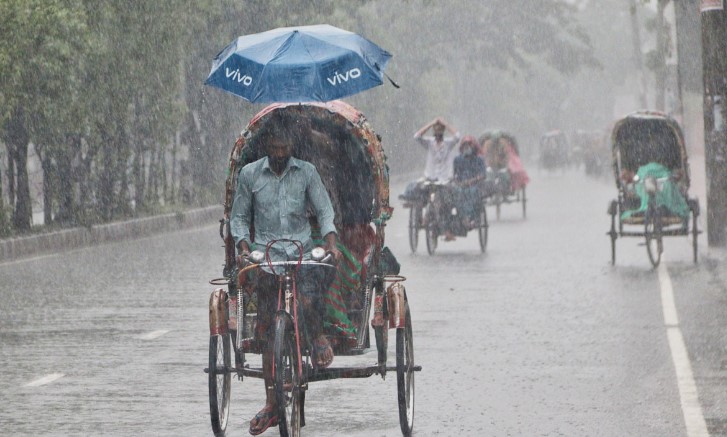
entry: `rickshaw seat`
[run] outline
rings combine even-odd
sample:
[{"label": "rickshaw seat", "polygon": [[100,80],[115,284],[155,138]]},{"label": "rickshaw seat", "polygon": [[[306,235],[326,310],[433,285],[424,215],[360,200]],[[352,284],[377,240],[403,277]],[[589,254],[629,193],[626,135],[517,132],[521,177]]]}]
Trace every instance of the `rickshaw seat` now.
[{"label": "rickshaw seat", "polygon": [[[684,223],[684,218],[674,215],[668,216],[661,216],[661,222],[663,226],[680,225]],[[637,214],[623,219],[620,221],[624,224],[633,225],[644,225],[645,215],[643,214]]]}]

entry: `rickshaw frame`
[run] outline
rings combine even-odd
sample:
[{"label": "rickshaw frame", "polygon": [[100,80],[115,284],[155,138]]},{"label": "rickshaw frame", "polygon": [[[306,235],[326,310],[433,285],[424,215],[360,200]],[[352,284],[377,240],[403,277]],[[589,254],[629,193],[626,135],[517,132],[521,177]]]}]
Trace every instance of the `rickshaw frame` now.
[{"label": "rickshaw frame", "polygon": [[[230,226],[231,213],[239,171],[245,165],[265,155],[254,142],[256,132],[279,110],[292,115],[297,121],[324,125],[342,136],[342,142],[329,141],[324,149],[316,149],[314,155],[301,157],[315,164],[333,201],[338,223],[344,223],[348,220],[360,220],[360,208],[341,203],[343,185],[337,182],[332,159],[338,164],[358,165],[359,174],[338,175],[351,183],[347,190],[359,189],[351,178],[358,175],[371,189],[370,210],[365,212],[365,221],[353,224],[375,229],[367,242],[367,269],[358,291],[363,294],[363,306],[356,337],[356,346],[346,350],[337,350],[336,355],[360,355],[369,347],[369,323],[375,332],[377,352],[377,364],[361,367],[334,367],[313,369],[306,360],[303,371],[300,427],[305,423],[303,404],[308,383],[340,378],[361,378],[379,374],[383,379],[388,371],[396,371],[400,424],[403,435],[410,435],[413,427],[414,375],[422,367],[414,364],[411,318],[406,291],[402,283],[406,278],[390,273],[383,262],[385,225],[392,212],[389,202],[388,168],[380,138],[372,129],[361,112],[341,101],[323,103],[271,104],[255,115],[235,143],[230,154],[223,217],[220,221],[220,234],[225,244],[225,261],[222,278],[210,280],[210,284],[227,286],[214,290],[210,298],[210,343],[209,366],[205,371],[209,376],[210,409],[213,432],[218,436],[224,436],[229,411],[231,375],[235,375],[240,381],[246,377],[263,378],[263,369],[250,367],[244,353],[261,353],[260,341],[250,336],[254,329],[247,314],[254,287],[246,287],[242,274],[246,272],[237,256]],[[396,366],[387,365],[388,329],[396,329]],[[310,153],[297,145],[293,156]],[[288,435],[288,430],[280,428],[281,437]],[[291,431],[291,435],[298,435],[299,429]]]},{"label": "rickshaw frame", "polygon": [[[637,111],[627,115],[615,123],[611,133],[612,167],[618,191],[618,197],[610,202],[607,212],[611,219],[611,227],[607,233],[611,242],[611,263],[615,265],[616,255],[616,241],[618,237],[637,237],[645,239],[649,259],[654,268],[659,265],[663,248],[662,237],[692,235],[693,263],[698,261],[698,236],[701,232],[698,228],[698,218],[700,211],[698,199],[689,197],[687,192],[690,184],[690,170],[684,137],[681,128],[676,120],[664,113],[656,111]],[[687,226],[688,218],[677,220],[674,216],[666,215],[656,207],[652,194],[648,194],[648,209],[642,216],[622,218],[622,212],[633,208],[633,197],[628,194],[628,187],[621,177],[622,172],[626,167],[633,171],[650,161],[659,163],[673,170],[679,170],[681,177],[677,184],[687,203],[691,216],[691,229]],[[658,146],[661,157],[643,156],[646,152],[653,152],[640,142],[630,143],[638,135],[646,135],[638,132],[659,129],[663,132],[668,132],[668,146],[654,140],[649,143]],[[640,226],[642,230],[635,230]]]},{"label": "rickshaw frame", "polygon": [[[434,255],[438,245],[438,238],[442,233],[443,224],[439,219],[439,215],[436,211],[441,209],[438,204],[441,190],[450,188],[452,182],[441,182],[429,180],[421,180],[420,184],[422,191],[420,198],[405,199],[401,196],[404,201],[404,207],[409,209],[408,235],[411,252],[416,253],[418,246],[419,231],[424,231],[427,250],[428,255]],[[470,231],[478,230],[478,241],[481,253],[486,252],[489,230],[489,224],[486,211],[487,197],[483,194],[477,207],[477,225],[473,228],[455,235],[465,238]]]}]

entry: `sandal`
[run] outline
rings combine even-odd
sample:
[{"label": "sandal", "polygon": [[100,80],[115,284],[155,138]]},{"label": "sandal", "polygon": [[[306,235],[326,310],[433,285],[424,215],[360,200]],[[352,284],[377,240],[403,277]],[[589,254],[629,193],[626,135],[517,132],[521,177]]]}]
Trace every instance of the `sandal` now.
[{"label": "sandal", "polygon": [[[266,431],[269,427],[273,426],[277,426],[279,421],[277,414],[273,410],[275,409],[269,409],[266,407],[259,411],[250,422],[249,433],[254,436],[261,434]],[[255,424],[252,424],[254,420]]]},{"label": "sandal", "polygon": [[[333,350],[329,341],[325,336],[320,336],[312,342],[312,356],[315,367],[320,369],[324,369],[331,365],[334,357]],[[321,343],[321,337],[325,341]],[[324,358],[327,354],[329,358]]]}]

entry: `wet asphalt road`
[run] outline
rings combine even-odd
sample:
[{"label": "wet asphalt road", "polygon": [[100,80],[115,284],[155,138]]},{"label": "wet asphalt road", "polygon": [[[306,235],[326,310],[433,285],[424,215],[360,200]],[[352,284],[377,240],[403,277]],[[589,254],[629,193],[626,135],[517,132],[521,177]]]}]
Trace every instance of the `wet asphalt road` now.
[{"label": "wet asphalt road", "polygon": [[[413,317],[416,361],[424,367],[416,380],[415,436],[688,436],[662,308],[658,273],[650,267],[645,250],[636,239],[619,239],[616,267],[609,265],[607,202],[616,195],[613,182],[588,179],[576,172],[552,175],[531,171],[527,220],[522,219],[521,205],[506,205],[498,222],[492,212],[488,252],[480,254],[475,234],[450,243],[441,242],[435,256],[427,256],[422,234],[418,254],[410,254],[406,232],[407,212],[396,199],[404,185],[392,185],[392,203],[397,209],[387,229],[387,242],[401,262]],[[206,374],[208,339],[207,304],[212,287],[206,281],[220,275],[223,253],[216,226],[74,251],[65,254],[0,264],[0,435],[210,435]],[[666,264],[704,418],[711,435],[727,435],[727,311],[727,275],[718,255],[707,250],[703,236],[700,264],[691,264],[690,240],[680,237],[666,240]],[[307,397],[305,436],[399,436],[395,378],[395,376],[313,383]],[[228,435],[247,435],[247,421],[262,406],[262,383],[250,379],[233,383],[233,397]],[[374,364],[375,353],[353,358],[339,357],[336,363]],[[276,428],[263,435],[277,435]]]}]

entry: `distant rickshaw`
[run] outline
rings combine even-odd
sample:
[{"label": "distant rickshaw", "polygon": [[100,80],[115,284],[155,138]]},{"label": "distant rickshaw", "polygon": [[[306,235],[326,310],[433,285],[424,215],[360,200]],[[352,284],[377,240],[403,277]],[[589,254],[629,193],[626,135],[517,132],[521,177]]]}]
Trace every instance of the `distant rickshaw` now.
[{"label": "distant rickshaw", "polygon": [[609,139],[607,133],[600,131],[589,131],[582,148],[582,153],[585,175],[599,178],[605,173],[610,165],[610,160]]},{"label": "distant rickshaw", "polygon": [[570,163],[570,149],[568,140],[564,132],[560,130],[554,130],[546,133],[541,137],[539,145],[539,157],[538,164],[540,169],[551,171],[559,169],[566,169]]},{"label": "distant rickshaw", "polygon": [[520,151],[515,137],[508,133],[496,130],[483,133],[478,140],[481,148],[480,153],[487,167],[487,187],[488,194],[487,205],[496,207],[496,219],[500,219],[502,204],[520,203],[522,207],[522,216],[526,219],[526,186],[530,180],[520,158]]},{"label": "distant rickshaw", "polygon": [[[663,247],[662,238],[669,236],[692,236],[693,258],[696,264],[698,253],[698,231],[697,219],[700,212],[698,199],[688,197],[689,179],[689,167],[683,134],[679,124],[666,114],[650,111],[640,111],[628,115],[616,123],[612,131],[611,140],[613,170],[619,196],[609,204],[608,213],[611,217],[611,227],[608,233],[611,241],[611,262],[615,263],[615,244],[618,237],[637,237],[645,239],[648,257],[654,268],[660,263]],[[689,226],[691,217],[691,231]]]}]

